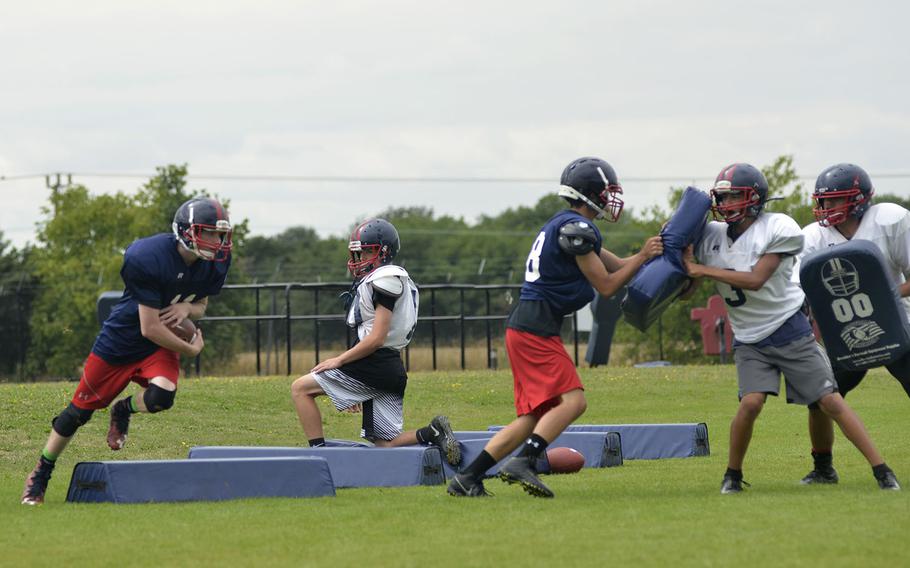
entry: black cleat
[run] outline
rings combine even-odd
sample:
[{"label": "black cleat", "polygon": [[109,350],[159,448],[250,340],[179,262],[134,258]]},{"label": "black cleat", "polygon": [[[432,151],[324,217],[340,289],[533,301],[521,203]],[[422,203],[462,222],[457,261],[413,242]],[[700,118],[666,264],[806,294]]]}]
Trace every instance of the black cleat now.
[{"label": "black cleat", "polygon": [[743,486],[750,487],[751,485],[740,478],[736,478],[730,475],[725,475],[723,479],[720,492],[723,494],[734,494],[743,492]]},{"label": "black cleat", "polygon": [[127,404],[126,399],[122,399],[111,407],[110,416],[110,425],[107,437],[107,443],[111,450],[117,451],[123,448],[125,444],[128,432],[131,414]]},{"label": "black cleat", "polygon": [[805,477],[801,479],[800,483],[804,485],[815,484],[837,484],[839,481],[839,477],[834,467],[822,470],[814,469],[808,473]]},{"label": "black cleat", "polygon": [[554,494],[537,476],[532,459],[528,457],[511,457],[499,471],[499,477],[507,483],[512,484],[519,483],[523,490],[534,497],[553,498]]},{"label": "black cleat", "polygon": [[42,455],[34,469],[27,478],[24,491],[21,500],[21,504],[28,505],[41,505],[44,501],[44,496],[55,465],[54,462],[47,460]]},{"label": "black cleat", "polygon": [[896,477],[892,471],[887,471],[880,477],[875,477],[881,490],[885,490],[900,491],[901,487]]},{"label": "black cleat", "polygon": [[442,449],[444,455],[447,462],[453,466],[458,465],[461,461],[461,448],[459,443],[455,437],[447,417],[443,415],[434,417],[429,426],[433,433],[430,443]]},{"label": "black cleat", "polygon": [[488,497],[493,496],[484,487],[482,480],[476,480],[464,474],[456,474],[448,485],[447,491],[449,495],[463,497]]}]

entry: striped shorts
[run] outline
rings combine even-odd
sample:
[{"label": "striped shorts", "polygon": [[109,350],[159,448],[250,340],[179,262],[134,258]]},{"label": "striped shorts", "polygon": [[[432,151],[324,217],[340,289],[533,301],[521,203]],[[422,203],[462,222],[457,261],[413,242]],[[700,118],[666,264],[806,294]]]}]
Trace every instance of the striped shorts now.
[{"label": "striped shorts", "polygon": [[381,440],[392,440],[403,432],[403,396],[385,391],[369,386],[337,369],[331,369],[314,375],[315,380],[332,401],[337,410],[344,410],[358,403],[362,405],[362,422],[361,437],[370,441]]}]

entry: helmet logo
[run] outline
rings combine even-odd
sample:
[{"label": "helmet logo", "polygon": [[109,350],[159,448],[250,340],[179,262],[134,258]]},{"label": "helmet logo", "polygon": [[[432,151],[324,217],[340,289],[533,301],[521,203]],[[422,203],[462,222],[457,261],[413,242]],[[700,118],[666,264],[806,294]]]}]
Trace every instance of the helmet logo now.
[{"label": "helmet logo", "polygon": [[821,274],[823,284],[826,289],[831,295],[839,297],[851,296],[859,291],[860,283],[859,273],[855,266],[849,261],[842,258],[836,257],[826,262],[822,269]]}]

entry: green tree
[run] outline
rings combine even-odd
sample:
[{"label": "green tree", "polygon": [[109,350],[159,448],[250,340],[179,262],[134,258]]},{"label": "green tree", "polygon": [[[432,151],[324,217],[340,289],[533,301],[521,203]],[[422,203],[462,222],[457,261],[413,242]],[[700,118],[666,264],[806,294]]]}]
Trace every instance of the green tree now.
[{"label": "green tree", "polygon": [[30,338],[28,320],[35,291],[34,279],[28,269],[28,260],[30,248],[19,250],[13,248],[0,231],[0,345],[5,346],[0,351],[0,377],[11,376],[22,379],[24,358]]}]

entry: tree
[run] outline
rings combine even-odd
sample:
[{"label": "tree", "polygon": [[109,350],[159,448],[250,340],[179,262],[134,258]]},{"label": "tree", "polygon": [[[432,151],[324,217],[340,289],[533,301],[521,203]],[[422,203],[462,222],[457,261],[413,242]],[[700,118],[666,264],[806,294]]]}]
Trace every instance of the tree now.
[{"label": "tree", "polygon": [[28,269],[28,257],[31,250],[27,247],[22,250],[13,249],[0,231],[0,323],[0,345],[5,346],[0,351],[0,376],[11,376],[22,377],[25,354],[29,341],[28,319],[35,290],[33,278]]}]

